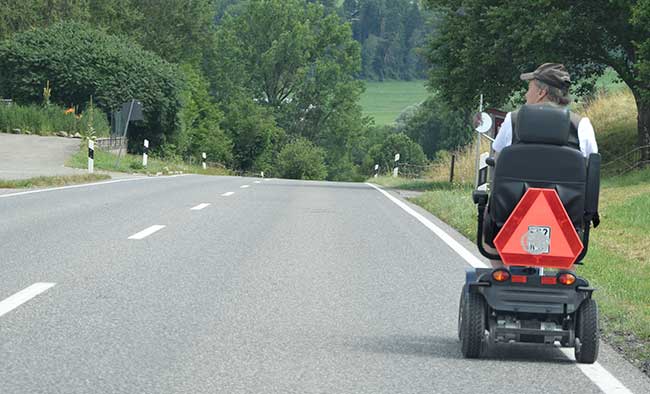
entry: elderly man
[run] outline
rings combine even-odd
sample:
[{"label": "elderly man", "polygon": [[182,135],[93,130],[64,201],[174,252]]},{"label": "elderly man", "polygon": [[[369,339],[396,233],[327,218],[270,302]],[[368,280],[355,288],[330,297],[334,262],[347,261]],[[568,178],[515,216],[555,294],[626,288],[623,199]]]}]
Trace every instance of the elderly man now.
[{"label": "elderly man", "polygon": [[[528,83],[528,90],[525,96],[527,104],[547,103],[562,106],[566,106],[570,103],[569,92],[571,81],[569,74],[563,64],[545,63],[540,66],[533,72],[521,74],[520,78]],[[571,113],[571,130],[568,144],[580,150],[586,158],[592,153],[599,153],[592,124],[588,118]],[[493,144],[492,148],[498,153],[505,147],[517,142],[517,135],[513,136],[513,123],[516,119],[516,114],[513,120],[513,113],[508,113]]]},{"label": "elderly man", "polygon": [[[525,96],[527,104],[536,104],[543,103],[565,107],[570,103],[569,92],[571,81],[569,74],[563,64],[545,63],[540,66],[533,72],[521,74],[520,78],[528,83],[528,90]],[[592,124],[588,118],[580,116],[574,113],[570,113],[571,124],[568,145],[580,150],[586,159],[592,153],[599,153]],[[517,135],[513,135],[514,124],[517,118],[517,112],[512,112],[507,114],[492,147],[497,154],[506,147],[518,141]],[[492,267],[497,268],[503,267],[503,263],[499,260],[490,260]],[[484,246],[490,253],[496,253],[496,250],[484,242]]]}]

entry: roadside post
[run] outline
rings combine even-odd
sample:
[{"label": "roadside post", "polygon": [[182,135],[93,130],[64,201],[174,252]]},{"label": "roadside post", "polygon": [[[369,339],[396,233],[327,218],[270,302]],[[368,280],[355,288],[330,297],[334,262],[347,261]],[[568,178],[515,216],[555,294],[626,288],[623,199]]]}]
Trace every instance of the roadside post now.
[{"label": "roadside post", "polygon": [[91,175],[94,171],[94,142],[91,138],[88,141],[88,171]]},{"label": "roadside post", "polygon": [[144,139],[143,161],[143,163],[142,161],[143,167],[147,167],[148,160],[148,156],[149,142],[147,139]]},{"label": "roadside post", "polygon": [[203,152],[202,155],[202,166],[203,170],[205,170],[207,169],[206,160],[207,156],[205,152]]},{"label": "roadside post", "polygon": [[481,153],[481,137],[484,136],[489,139],[491,139],[486,134],[491,128],[493,123],[491,116],[483,111],[483,96],[481,93],[479,111],[475,118],[475,130],[477,131],[476,162],[476,189],[487,191],[488,170],[486,160],[489,156],[489,153]]},{"label": "roadside post", "polygon": [[375,164],[374,169],[375,173],[374,174],[374,178],[377,178],[378,177],[379,169],[379,164]]},{"label": "roadside post", "polygon": [[397,177],[399,172],[399,163],[400,155],[398,152],[395,156],[394,160],[395,162],[395,166],[393,170],[393,177]]}]

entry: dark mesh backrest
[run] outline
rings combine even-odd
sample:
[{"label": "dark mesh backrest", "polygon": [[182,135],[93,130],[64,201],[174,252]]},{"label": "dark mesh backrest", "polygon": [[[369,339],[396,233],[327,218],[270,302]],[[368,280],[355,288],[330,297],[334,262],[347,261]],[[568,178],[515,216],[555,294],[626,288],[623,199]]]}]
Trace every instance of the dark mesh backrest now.
[{"label": "dark mesh backrest", "polygon": [[497,226],[493,235],[496,235],[528,188],[533,187],[555,189],[575,227],[581,229],[583,225],[585,198],[585,188],[587,172],[585,159],[579,150],[565,146],[534,144],[517,144],[506,147],[501,153],[496,164],[490,200],[489,213],[493,224]]},{"label": "dark mesh backrest", "polygon": [[550,104],[535,104],[531,105],[524,105],[518,110],[515,125],[515,140],[524,143],[533,143],[559,145],[564,146],[568,142],[571,124],[570,112],[566,108]]}]

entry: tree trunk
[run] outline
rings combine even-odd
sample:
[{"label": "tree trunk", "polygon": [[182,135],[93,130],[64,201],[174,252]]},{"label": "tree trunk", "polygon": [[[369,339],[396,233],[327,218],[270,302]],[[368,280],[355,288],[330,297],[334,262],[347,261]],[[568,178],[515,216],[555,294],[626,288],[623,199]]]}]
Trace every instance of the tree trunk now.
[{"label": "tree trunk", "polygon": [[637,126],[638,134],[637,145],[641,148],[639,161],[638,165],[641,167],[646,167],[650,165],[650,100],[643,98],[641,92],[634,92],[634,95],[638,111]]}]

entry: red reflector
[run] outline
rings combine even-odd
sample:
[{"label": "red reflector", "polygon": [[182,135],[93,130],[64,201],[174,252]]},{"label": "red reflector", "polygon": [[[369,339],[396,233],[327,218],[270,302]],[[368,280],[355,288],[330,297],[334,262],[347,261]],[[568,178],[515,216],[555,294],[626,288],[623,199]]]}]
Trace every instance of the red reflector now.
[{"label": "red reflector", "polygon": [[514,283],[527,283],[527,276],[521,275],[512,275],[511,280]]},{"label": "red reflector", "polygon": [[563,273],[558,276],[558,280],[561,284],[569,286],[575,283],[576,279],[576,278],[573,274],[567,273]]},{"label": "red reflector", "polygon": [[541,284],[544,285],[556,285],[557,283],[557,277],[543,276],[541,278]]},{"label": "red reflector", "polygon": [[493,272],[492,275],[493,279],[498,282],[502,282],[506,281],[510,278],[510,274],[508,271],[499,269]]}]

